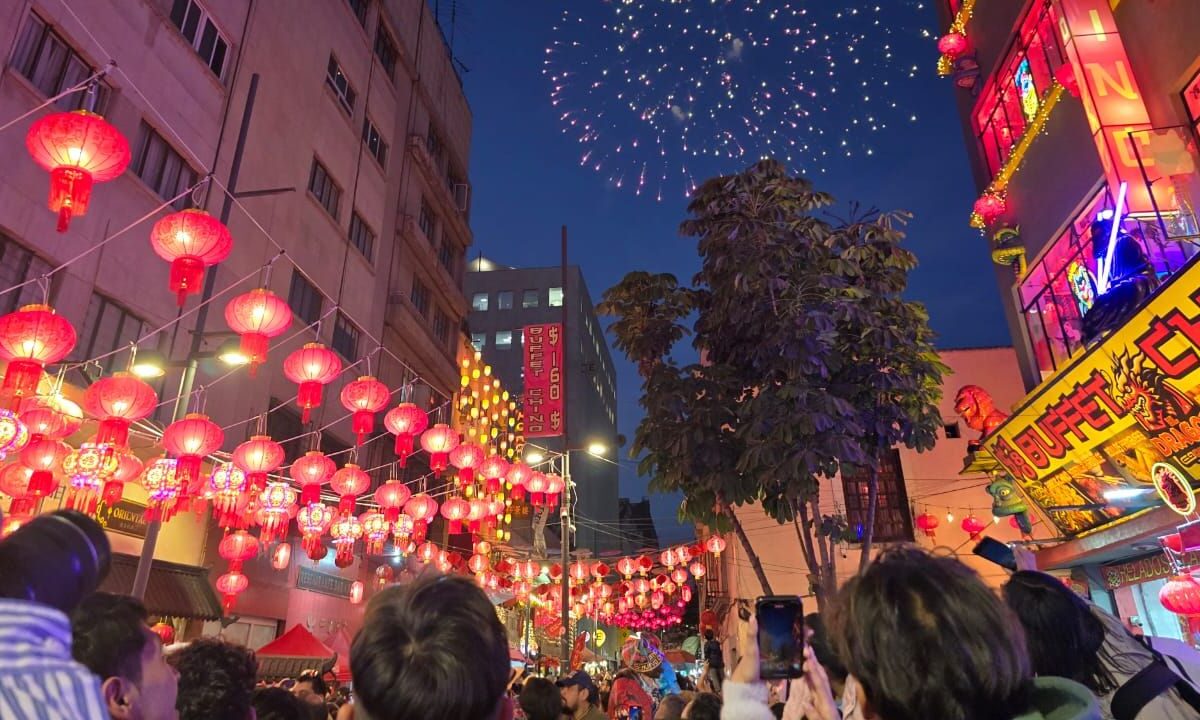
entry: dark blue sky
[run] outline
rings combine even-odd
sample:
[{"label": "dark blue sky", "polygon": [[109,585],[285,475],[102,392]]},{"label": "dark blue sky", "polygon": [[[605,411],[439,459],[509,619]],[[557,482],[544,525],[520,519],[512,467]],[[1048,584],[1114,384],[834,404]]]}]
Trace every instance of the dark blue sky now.
[{"label": "dark blue sky", "polygon": [[[460,1],[454,35],[455,53],[469,69],[463,76],[475,122],[469,172],[473,186],[472,225],[478,252],[515,266],[557,264],[560,224],[569,227],[571,261],[581,266],[594,299],[632,269],[674,273],[684,280],[699,266],[693,241],[678,236],[677,228],[685,213],[685,200],[669,197],[661,203],[612,186],[605,177],[579,165],[579,145],[560,131],[559,112],[550,106],[550,85],[542,73],[543,58],[562,5],[544,0]],[[863,205],[912,211],[908,244],[922,261],[912,278],[910,297],[927,303],[941,348],[1009,344],[984,239],[966,223],[974,197],[950,82],[935,75],[936,52],[931,39],[924,54],[900,60],[922,70],[909,84],[908,109],[920,116],[915,124],[899,123],[877,135],[873,156],[831,162],[817,186],[843,200],[859,200]],[[640,416],[638,378],[633,366],[616,353],[620,431],[631,438]],[[653,497],[660,536],[673,541],[691,533],[674,522],[678,497]],[[621,494],[640,499],[647,485],[626,461],[621,470]],[[735,172],[750,162],[731,160],[721,171]],[[573,6],[602,5],[601,0],[569,0]],[[442,20],[448,31],[448,0],[441,0]],[[926,26],[934,26],[933,10],[927,7]]]}]

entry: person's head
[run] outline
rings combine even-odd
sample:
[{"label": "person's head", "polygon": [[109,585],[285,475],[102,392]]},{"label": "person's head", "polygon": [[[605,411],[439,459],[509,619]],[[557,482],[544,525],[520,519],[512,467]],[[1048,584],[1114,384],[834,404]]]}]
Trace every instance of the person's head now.
[{"label": "person's head", "polygon": [[567,713],[574,713],[589,706],[598,704],[599,692],[591,677],[584,670],[579,670],[557,681],[557,685],[561,691],[561,706],[563,711]]},{"label": "person's head", "polygon": [[102,698],[111,717],[117,720],[173,720],[177,718],[176,703],[178,676],[164,658],[160,636],[151,631],[147,623],[148,615],[143,605],[133,598],[105,593],[94,593],[80,603],[71,616],[73,657],[100,678]]},{"label": "person's head", "polygon": [[684,710],[682,716],[683,720],[719,720],[721,715],[722,701],[718,695],[707,692],[696,695]]},{"label": "person's head", "polygon": [[350,661],[357,700],[355,719],[396,720],[449,720],[468,717],[486,720],[499,716],[508,709],[506,691],[509,675],[509,651],[505,632],[489,599],[473,581],[457,576],[427,576],[405,586],[392,586],[377,593],[369,603],[363,623],[352,644]]},{"label": "person's head", "polygon": [[683,716],[685,704],[681,696],[673,693],[662,698],[654,715],[654,720],[680,720]]},{"label": "person's head", "polygon": [[539,677],[531,677],[524,683],[519,696],[519,703],[528,720],[556,720],[561,717],[563,710],[563,701],[560,694],[560,689],[548,679]]},{"label": "person's head", "polygon": [[255,690],[252,696],[252,703],[256,716],[256,720],[309,720],[314,716],[309,707],[304,704],[300,699],[285,689],[277,688],[260,688]]},{"label": "person's head", "polygon": [[832,611],[830,630],[837,657],[845,664],[865,717],[883,720],[922,720],[929,717],[947,720],[1008,720],[1027,709],[1032,677],[1023,634],[1013,615],[967,566],[953,559],[930,555],[916,548],[906,547],[882,552],[863,573],[848,581]]},{"label": "person's head", "polygon": [[323,705],[328,692],[328,685],[318,670],[306,670],[301,673],[292,687],[292,693],[305,702],[314,705]]},{"label": "person's head", "polygon": [[706,629],[704,632],[705,639],[709,641],[714,640],[715,637],[713,629]]},{"label": "person's head", "polygon": [[1055,578],[1038,572],[1021,571],[1013,574],[1003,589],[1004,600],[1015,614],[1024,629],[1033,670],[1036,675],[1049,675],[1063,677],[1082,683],[1100,696],[1115,690],[1116,684],[1101,662],[1099,655],[1105,636],[1104,626],[1082,599]]},{"label": "person's head", "polygon": [[257,662],[254,652],[245,647],[214,638],[200,638],[170,656],[170,661],[179,674],[179,690],[177,704],[180,720],[205,720],[218,717],[233,720],[242,720],[252,716],[251,701],[257,674]]},{"label": "person's head", "polygon": [[835,696],[840,697],[846,679],[847,671],[834,652],[826,629],[824,620],[819,613],[811,613],[805,617],[804,624],[811,632],[807,642],[812,648],[817,659],[828,675]]}]

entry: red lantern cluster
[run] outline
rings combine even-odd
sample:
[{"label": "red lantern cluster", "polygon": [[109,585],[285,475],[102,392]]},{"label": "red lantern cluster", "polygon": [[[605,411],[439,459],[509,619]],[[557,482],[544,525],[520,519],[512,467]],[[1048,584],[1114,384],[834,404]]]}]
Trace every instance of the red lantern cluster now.
[{"label": "red lantern cluster", "polygon": [[183,486],[186,498],[199,489],[201,466],[203,458],[219,449],[225,440],[223,430],[205,415],[197,413],[191,413],[167,426],[163,431],[162,444],[164,449],[176,457],[176,472]]},{"label": "red lantern cluster", "polygon": [[202,287],[205,269],[226,260],[232,249],[232,237],[226,226],[203,210],[189,209],[171,214],[159,220],[151,230],[151,245],[157,255],[171,264],[168,286],[170,291],[176,294],[178,307],[184,306],[187,295],[199,293]]},{"label": "red lantern cluster", "polygon": [[123,173],[132,158],[127,139],[114,127],[97,114],[83,110],[48,114],[34,122],[26,137],[26,147],[35,161],[50,173],[49,209],[58,213],[57,231],[67,231],[72,217],[86,215],[94,182],[109,182]]},{"label": "red lantern cluster", "polygon": [[1200,616],[1200,583],[1192,575],[1184,573],[1173,576],[1159,591],[1159,600],[1163,607],[1169,611],[1184,616]]}]

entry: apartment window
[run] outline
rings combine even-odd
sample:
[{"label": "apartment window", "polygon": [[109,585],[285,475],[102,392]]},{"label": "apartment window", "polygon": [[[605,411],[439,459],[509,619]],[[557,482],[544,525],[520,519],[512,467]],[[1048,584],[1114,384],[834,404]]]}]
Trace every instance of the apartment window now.
[{"label": "apartment window", "polygon": [[[93,293],[89,302],[84,322],[78,335],[78,342],[71,358],[75,361],[80,361],[124,347],[137,340],[147,328],[147,324],[143,319],[128,311],[107,297],[98,293]],[[105,372],[111,371],[118,360],[125,363],[126,357],[121,352],[103,359],[101,364]]]},{"label": "apartment window", "polygon": [[509,330],[503,330],[495,332],[495,340],[494,344],[497,349],[507,349],[511,348],[513,340],[513,333]]},{"label": "apartment window", "polygon": [[361,25],[365,28],[367,21],[367,13],[369,4],[369,0],[347,0],[348,5]]},{"label": "apartment window", "polygon": [[215,73],[218,78],[222,77],[228,51],[228,42],[218,30],[209,13],[195,0],[174,0],[170,18],[184,38],[188,41],[204,63]]},{"label": "apartment window", "polygon": [[436,216],[433,210],[424,199],[422,199],[418,221],[419,226],[422,232],[431,244],[435,244],[436,220]]},{"label": "apartment window", "polygon": [[563,304],[564,296],[562,287],[551,287],[548,291],[548,305],[551,307],[561,307]]},{"label": "apartment window", "polygon": [[476,311],[485,312],[488,310],[489,304],[489,294],[485,292],[481,293],[475,293],[472,297],[472,310]]},{"label": "apartment window", "polygon": [[321,315],[323,302],[323,297],[314,285],[298,271],[293,271],[288,297],[288,304],[294,314],[306,325],[311,325],[317,322]]},{"label": "apartment window", "polygon": [[497,306],[499,310],[511,310],[513,307],[513,291],[502,291],[498,293],[497,300]]},{"label": "apartment window", "polygon": [[1007,159],[1033,119],[1054,80],[1054,72],[1067,60],[1056,29],[1048,0],[1044,0],[1033,7],[1020,25],[1014,45],[997,73],[991,77],[975,108],[974,117],[977,134],[990,174],[994,176]]},{"label": "apartment window", "polygon": [[411,298],[412,303],[420,315],[427,318],[430,304],[430,291],[428,287],[414,276],[412,285]]},{"label": "apartment window", "polygon": [[457,277],[457,271],[458,261],[460,253],[447,241],[443,241],[439,248],[439,262],[452,277]]},{"label": "apartment window", "polygon": [[345,359],[351,362],[357,360],[361,332],[345,314],[339,311],[336,317],[332,336],[331,347]]},{"label": "apartment window", "polygon": [[368,119],[364,118],[362,135],[362,139],[371,155],[378,161],[381,166],[386,167],[386,163],[389,146],[383,139],[377,127]]},{"label": "apartment window", "polygon": [[449,318],[440,308],[435,310],[433,324],[434,335],[441,341],[444,347],[449,344],[450,336],[450,328],[451,324]]},{"label": "apartment window", "polygon": [[[12,287],[28,280],[40,277],[47,273],[51,268],[49,263],[4,234],[0,232],[0,287]],[[0,314],[7,314],[25,305],[43,302],[42,291],[38,283],[33,282],[19,289],[0,296]]]},{"label": "apartment window", "polygon": [[951,422],[944,425],[945,438],[950,439],[957,439],[961,438],[961,430],[958,422]]},{"label": "apartment window", "polygon": [[336,220],[338,216],[341,192],[340,188],[332,179],[328,170],[314,157],[310,174],[308,189],[332,217]]},{"label": "apartment window", "polygon": [[349,240],[360,253],[369,261],[373,258],[373,249],[376,236],[357,211],[353,211],[351,219],[349,233]]},{"label": "apartment window", "polygon": [[539,291],[535,289],[527,289],[523,291],[522,302],[523,309],[535,308],[539,307]]},{"label": "apartment window", "polygon": [[[882,459],[878,477],[878,492],[873,537],[873,542],[910,542],[914,539],[909,507],[898,450],[887,451]],[[851,538],[860,539],[864,536],[868,505],[869,470],[852,470],[843,465],[842,478],[847,520]]]},{"label": "apartment window", "polygon": [[348,77],[332,54],[329,58],[327,70],[326,83],[334,92],[343,108],[348,114],[352,114],[356,95],[355,91],[349,81]]},{"label": "apartment window", "polygon": [[471,344],[476,351],[482,351],[486,344],[486,333],[474,332],[471,335]]},{"label": "apartment window", "polygon": [[435,164],[439,164],[442,158],[444,150],[444,146],[440,136],[435,129],[431,122],[427,132],[426,141],[426,149],[430,156],[435,160]]},{"label": "apartment window", "polygon": [[[48,24],[35,14],[30,13],[17,43],[11,66],[47,97],[52,97],[77,84],[94,74],[95,69],[86,62]],[[76,92],[59,99],[56,104],[60,109],[69,111],[83,107],[87,96],[87,92]],[[96,112],[103,114],[106,110],[110,92],[109,88],[101,83],[97,85]]]},{"label": "apartment window", "polygon": [[377,29],[374,46],[374,51],[389,79],[393,78],[398,56],[396,44],[391,35],[386,29],[381,20]]},{"label": "apartment window", "polygon": [[[134,157],[133,170],[162,200],[168,200],[179,195],[196,183],[198,175],[185,161],[181,155],[152,127],[143,121],[140,128],[140,135]],[[189,206],[191,199],[189,195],[184,195],[173,202],[173,207],[180,210]]]}]

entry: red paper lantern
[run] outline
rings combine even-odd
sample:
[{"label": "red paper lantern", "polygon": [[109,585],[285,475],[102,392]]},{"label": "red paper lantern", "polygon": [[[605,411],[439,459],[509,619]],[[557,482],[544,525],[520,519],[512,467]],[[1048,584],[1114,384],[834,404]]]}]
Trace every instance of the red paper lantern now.
[{"label": "red paper lantern", "polygon": [[346,568],[353,564],[354,554],[354,544],[363,536],[363,529],[360,521],[351,514],[344,514],[332,523],[329,531],[336,550],[335,564],[341,568]]},{"label": "red paper lantern", "polygon": [[206,415],[198,413],[188,413],[183,419],[173,422],[164,429],[162,440],[163,449],[177,457],[177,467],[176,471],[184,485],[185,491],[197,487],[200,477],[201,464],[204,457],[218,450],[224,442],[224,434],[221,428],[209,419]]},{"label": "red paper lantern", "polygon": [[484,461],[486,456],[484,450],[476,444],[468,442],[460,444],[449,452],[448,458],[450,463],[459,470],[457,481],[460,486],[473,485],[475,471]]},{"label": "red paper lantern", "polygon": [[632,575],[638,571],[638,565],[633,558],[625,557],[619,560],[616,565],[617,569],[622,575],[627,580],[631,579]]},{"label": "red paper lantern", "polygon": [[268,289],[259,288],[235,297],[226,305],[225,316],[228,326],[240,336],[240,349],[247,358],[252,378],[256,373],[257,367],[266,360],[270,340],[286,331],[292,321],[292,311],[286,302]]},{"label": "red paper lantern", "polygon": [[541,507],[545,501],[544,495],[548,484],[546,475],[538,471],[532,471],[525,482],[525,490],[530,494],[530,502],[533,507]]},{"label": "red paper lantern", "polygon": [[957,32],[951,32],[941,37],[937,44],[939,52],[952,60],[956,59],[967,53],[971,47],[968,39],[964,34]]},{"label": "red paper lantern", "polygon": [[511,485],[513,498],[519,500],[523,498],[526,491],[526,487],[529,480],[535,472],[521,461],[513,462],[506,476],[507,482]]},{"label": "red paper lantern", "polygon": [[209,479],[207,495],[211,496],[213,501],[214,519],[224,527],[230,527],[237,523],[238,506],[249,486],[249,481],[244,471],[232,462],[214,467]]},{"label": "red paper lantern", "polygon": [[301,488],[300,503],[304,505],[320,502],[320,487],[331,478],[337,469],[335,462],[318,450],[311,450],[294,462],[289,469],[289,474]]},{"label": "red paper lantern", "polygon": [[940,524],[939,520],[935,515],[925,512],[918,516],[917,521],[918,528],[928,537],[933,538],[935,535],[935,530]]},{"label": "red paper lantern", "polygon": [[316,561],[323,557],[324,546],[321,537],[334,521],[335,511],[328,506],[318,502],[301,506],[296,517],[297,527],[302,537],[302,545],[310,559]]},{"label": "red paper lantern", "polygon": [[392,479],[379,486],[374,494],[374,498],[380,509],[384,514],[388,522],[396,522],[400,515],[402,509],[412,495],[407,485],[397,479]]},{"label": "red paper lantern", "polygon": [[395,544],[404,554],[404,547],[408,545],[411,539],[415,526],[415,522],[412,517],[406,514],[399,514],[394,522],[393,529]]},{"label": "red paper lantern", "polygon": [[510,470],[510,465],[505,459],[498,455],[491,455],[485,459],[479,467],[478,472],[486,480],[486,493],[495,493],[501,491],[501,483]]},{"label": "red paper lantern", "polygon": [[556,507],[565,488],[565,481],[560,475],[554,474],[545,474],[546,483],[545,494],[547,504],[552,507]]},{"label": "red paper lantern", "polygon": [[158,622],[151,626],[150,630],[160,637],[162,645],[166,646],[175,643],[175,629],[169,624],[162,622]]},{"label": "red paper lantern", "polygon": [[176,459],[160,458],[151,462],[145,469],[141,481],[148,494],[148,499],[145,517],[147,522],[158,520],[169,521],[178,508],[179,501],[184,492],[184,482],[178,472]]},{"label": "red paper lantern", "polygon": [[[44,497],[50,495],[57,487],[58,483],[55,477],[63,468],[63,463],[71,455],[71,448],[60,440],[43,437],[32,441],[20,452],[20,463],[32,471],[30,479],[31,494],[36,497]],[[68,495],[68,507],[80,509],[90,506],[89,514],[94,511],[94,500],[90,503],[78,501],[74,493]]]},{"label": "red paper lantern", "polygon": [[1003,196],[992,193],[985,193],[976,200],[974,204],[974,213],[979,216],[985,226],[988,226],[992,224],[1007,211],[1007,202]]},{"label": "red paper lantern", "polygon": [[382,513],[375,512],[366,512],[360,516],[359,521],[362,528],[363,537],[367,554],[382,554],[384,545],[391,532],[391,524]]},{"label": "red paper lantern", "polygon": [[12,500],[9,511],[9,517],[31,514],[39,498],[30,493],[30,484],[33,470],[19,463],[12,463],[0,469],[0,491],[10,496]]},{"label": "red paper lantern", "polygon": [[125,483],[133,481],[143,474],[144,468],[142,461],[128,449],[115,449],[114,452],[117,459],[117,466],[110,477],[104,484],[101,495],[102,501],[109,506],[116,505],[122,498]]},{"label": "red paper lantern", "polygon": [[689,569],[690,574],[697,579],[699,579],[705,576],[707,572],[706,566],[701,561],[695,561],[690,564]]},{"label": "red paper lantern", "polygon": [[971,514],[961,521],[961,529],[966,532],[973,538],[977,536],[987,528],[988,524],[983,520]]},{"label": "red paper lantern", "polygon": [[1187,574],[1180,574],[1171,578],[1159,591],[1159,600],[1163,607],[1169,611],[1184,616],[1195,616],[1200,615],[1200,585],[1195,578]]},{"label": "red paper lantern", "polygon": [[679,585],[686,583],[689,577],[689,574],[687,570],[681,567],[672,571],[671,578],[674,584]]},{"label": "red paper lantern", "polygon": [[127,447],[129,425],[148,416],[154,411],[158,399],[154,389],[144,381],[127,372],[118,372],[110,376],[103,377],[88,387],[84,395],[83,407],[89,413],[101,419],[96,436],[97,443],[111,443],[120,447]]},{"label": "red paper lantern", "polygon": [[352,429],[357,438],[357,444],[361,445],[364,438],[373,432],[375,415],[386,406],[390,398],[388,387],[373,376],[360,376],[358,379],[347,384],[341,390],[340,399],[343,406],[352,413]]},{"label": "red paper lantern", "polygon": [[490,562],[487,556],[479,554],[473,554],[468,561],[468,567],[472,573],[479,574],[486,572],[490,567]]},{"label": "red paper lantern", "polygon": [[350,602],[353,604],[357,604],[361,603],[364,595],[364,584],[360,581],[355,580],[351,585],[350,592]]},{"label": "red paper lantern", "polygon": [[230,254],[232,247],[232,237],[226,226],[206,212],[198,209],[189,209],[170,214],[156,222],[151,231],[150,239],[153,250],[161,258],[171,263],[169,279],[169,290],[177,294],[177,306],[183,307],[187,295],[200,292],[206,268],[224,261]]},{"label": "red paper lantern", "polygon": [[67,231],[72,217],[86,215],[93,183],[113,180],[124,172],[132,157],[127,140],[115,127],[96,114],[85,110],[79,111],[51,113],[34,122],[26,137],[26,147],[35,161],[50,173],[49,209],[58,213],[57,231]]},{"label": "red paper lantern", "polygon": [[410,403],[401,403],[385,415],[384,424],[388,431],[396,436],[394,449],[401,467],[405,467],[407,458],[413,451],[415,437],[426,429],[429,424],[427,413],[414,404]]},{"label": "red paper lantern", "polygon": [[332,490],[340,496],[339,511],[343,513],[353,513],[357,502],[357,496],[367,490],[370,485],[370,477],[357,464],[348,463],[332,475],[330,482]]},{"label": "red paper lantern", "polygon": [[41,435],[63,440],[79,429],[83,422],[82,411],[73,403],[69,403],[60,395],[40,395],[27,397],[23,402],[20,411],[20,418],[27,428],[31,436]]},{"label": "red paper lantern", "polygon": [[0,389],[17,397],[35,394],[45,366],[62,360],[74,349],[77,339],[75,329],[68,320],[57,315],[50,306],[34,304],[26,306],[0,317],[0,357],[9,362]]},{"label": "red paper lantern", "polygon": [[714,556],[719,557],[722,552],[726,549],[726,541],[721,537],[713,534],[706,542],[705,546],[708,552],[712,553]]},{"label": "red paper lantern", "polygon": [[232,610],[236,602],[238,595],[248,587],[249,582],[247,577],[238,571],[230,571],[220,576],[216,582],[215,587],[222,597],[222,606],[227,613]]},{"label": "red paper lantern", "polygon": [[610,570],[609,566],[602,562],[597,562],[592,565],[590,570],[592,575],[597,582],[601,582],[609,574]]},{"label": "red paper lantern", "polygon": [[30,433],[27,426],[16,413],[8,410],[0,409],[0,460],[4,459],[8,454],[17,452],[27,445],[30,439]]},{"label": "red paper lantern", "polygon": [[297,492],[287,482],[269,482],[259,495],[259,519],[261,526],[260,540],[265,543],[269,543],[286,534],[288,523],[292,515],[296,510],[295,506],[297,498]]},{"label": "red paper lantern", "polygon": [[302,410],[301,422],[308,423],[312,409],[321,406],[323,387],[334,380],[341,373],[342,364],[338,355],[321,343],[313,342],[304,345],[290,354],[284,361],[283,369],[286,377],[299,386],[297,400]]},{"label": "red paper lantern", "polygon": [[439,505],[437,501],[426,493],[417,493],[410,498],[405,504],[404,509],[404,513],[412,517],[415,522],[427,524],[434,518],[438,511]]},{"label": "red paper lantern", "polygon": [[462,532],[462,521],[469,516],[471,508],[470,503],[463,499],[458,497],[451,497],[442,504],[441,511],[442,516],[449,522],[449,528],[448,530],[450,534],[457,534]]},{"label": "red paper lantern", "polygon": [[219,555],[228,562],[230,571],[240,571],[246,561],[250,560],[257,556],[260,545],[259,540],[244,530],[236,530],[225,535],[219,544],[218,549]]},{"label": "red paper lantern", "polygon": [[430,454],[429,464],[432,471],[436,473],[442,472],[448,467],[449,454],[459,443],[459,437],[457,432],[444,423],[438,423],[422,433],[421,438],[422,448]]},{"label": "red paper lantern", "polygon": [[431,542],[426,542],[421,544],[417,551],[418,559],[424,564],[428,564],[437,558],[438,554],[438,548]]},{"label": "red paper lantern", "polygon": [[272,555],[272,567],[277,570],[285,570],[290,563],[292,545],[288,542],[283,542],[278,545]]},{"label": "red paper lantern", "polygon": [[85,442],[76,450],[70,452],[61,460],[63,473],[67,476],[69,488],[67,495],[67,507],[74,509],[78,509],[88,514],[93,514],[101,492],[104,486],[112,477],[119,466],[119,462],[114,444]]},{"label": "red paper lantern", "polygon": [[246,474],[250,490],[259,491],[266,486],[269,474],[277,470],[287,456],[281,445],[265,435],[255,435],[235,448],[232,454],[232,461]]},{"label": "red paper lantern", "polygon": [[677,561],[674,551],[671,549],[666,549],[660,555],[660,562],[665,566],[673,569]]}]

